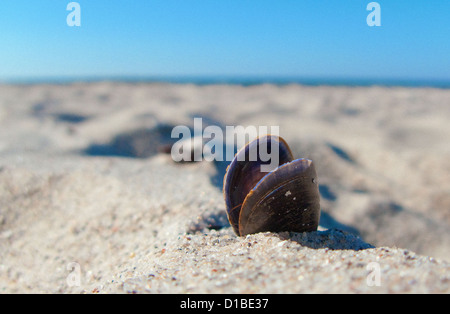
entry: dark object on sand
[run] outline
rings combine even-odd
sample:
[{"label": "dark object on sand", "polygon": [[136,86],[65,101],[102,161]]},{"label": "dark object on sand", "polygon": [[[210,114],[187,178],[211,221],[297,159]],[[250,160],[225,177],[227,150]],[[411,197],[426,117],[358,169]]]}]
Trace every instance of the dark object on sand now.
[{"label": "dark object on sand", "polygon": [[[237,153],[228,168],[224,180],[224,186],[223,191],[229,220],[236,234],[242,236],[249,234],[268,231],[275,232],[287,231],[298,232],[308,232],[317,230],[320,216],[320,199],[317,176],[313,162],[305,158],[293,160],[292,152],[287,144],[282,138],[272,135],[266,135],[249,143]],[[273,164],[273,158],[277,158],[277,167],[269,172],[261,172],[261,166]],[[271,156],[271,160],[263,160],[261,156]]]}]

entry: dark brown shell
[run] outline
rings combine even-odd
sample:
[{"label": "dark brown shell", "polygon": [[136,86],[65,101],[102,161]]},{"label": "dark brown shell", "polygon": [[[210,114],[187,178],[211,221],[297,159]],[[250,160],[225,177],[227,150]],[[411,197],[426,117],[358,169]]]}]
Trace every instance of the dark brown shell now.
[{"label": "dark brown shell", "polygon": [[[224,195],[229,220],[236,234],[242,235],[266,231],[278,232],[283,231],[305,232],[317,230],[320,216],[320,199],[317,181],[317,175],[312,161],[307,159],[299,159],[292,161],[292,154],[287,144],[282,138],[268,134],[250,143],[238,152],[228,168],[224,180]],[[275,143],[279,148],[279,167],[268,173],[259,171],[261,164],[269,164],[270,160],[265,162],[260,160],[248,161],[249,153],[252,149],[258,148],[258,156],[262,145],[266,145],[266,149]],[[244,161],[237,160],[245,157]]]}]

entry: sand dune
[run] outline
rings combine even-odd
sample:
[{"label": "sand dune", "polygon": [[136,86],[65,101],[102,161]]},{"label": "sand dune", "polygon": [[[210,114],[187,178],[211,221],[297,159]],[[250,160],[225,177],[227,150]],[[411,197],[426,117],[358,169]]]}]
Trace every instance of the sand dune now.
[{"label": "sand dune", "polygon": [[[450,143],[450,90],[429,88],[341,87],[286,85],[257,85],[253,86],[99,82],[61,85],[0,85],[0,292],[97,292],[202,293],[393,292],[450,292]],[[234,235],[227,221],[221,188],[226,162],[175,163],[160,149],[173,141],[169,134],[176,124],[192,127],[194,117],[202,117],[205,125],[232,126],[277,126],[297,157],[314,159],[319,177],[322,209],[321,231],[308,234],[282,233],[264,233],[239,238]],[[377,262],[381,269],[381,286],[367,285],[368,264]]]}]

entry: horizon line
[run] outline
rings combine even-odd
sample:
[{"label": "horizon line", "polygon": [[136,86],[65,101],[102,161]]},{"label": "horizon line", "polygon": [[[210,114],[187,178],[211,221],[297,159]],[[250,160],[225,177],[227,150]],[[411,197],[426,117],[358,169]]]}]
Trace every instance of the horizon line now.
[{"label": "horizon line", "polygon": [[54,76],[24,77],[8,78],[0,79],[0,84],[5,85],[63,84],[107,82],[140,83],[165,83],[180,84],[213,85],[221,84],[232,85],[242,85],[247,86],[267,84],[280,85],[285,85],[296,84],[310,86],[348,86],[361,87],[376,86],[399,87],[423,87],[450,88],[450,79],[435,79],[425,78],[421,79],[411,78],[403,78],[337,77],[322,77],[304,76],[254,75],[150,75],[146,76],[140,75],[87,75],[85,76]]}]

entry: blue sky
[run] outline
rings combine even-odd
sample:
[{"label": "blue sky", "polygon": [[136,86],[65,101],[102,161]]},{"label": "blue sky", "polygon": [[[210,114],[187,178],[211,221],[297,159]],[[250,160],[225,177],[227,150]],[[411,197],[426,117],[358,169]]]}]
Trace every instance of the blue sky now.
[{"label": "blue sky", "polygon": [[381,7],[381,27],[369,27],[366,22],[368,0],[140,0],[79,0],[81,11],[81,27],[68,27],[66,21],[68,0],[0,0],[0,80],[51,77],[123,77],[187,76],[357,78],[426,80],[450,80],[450,0],[389,0],[377,1]]}]

